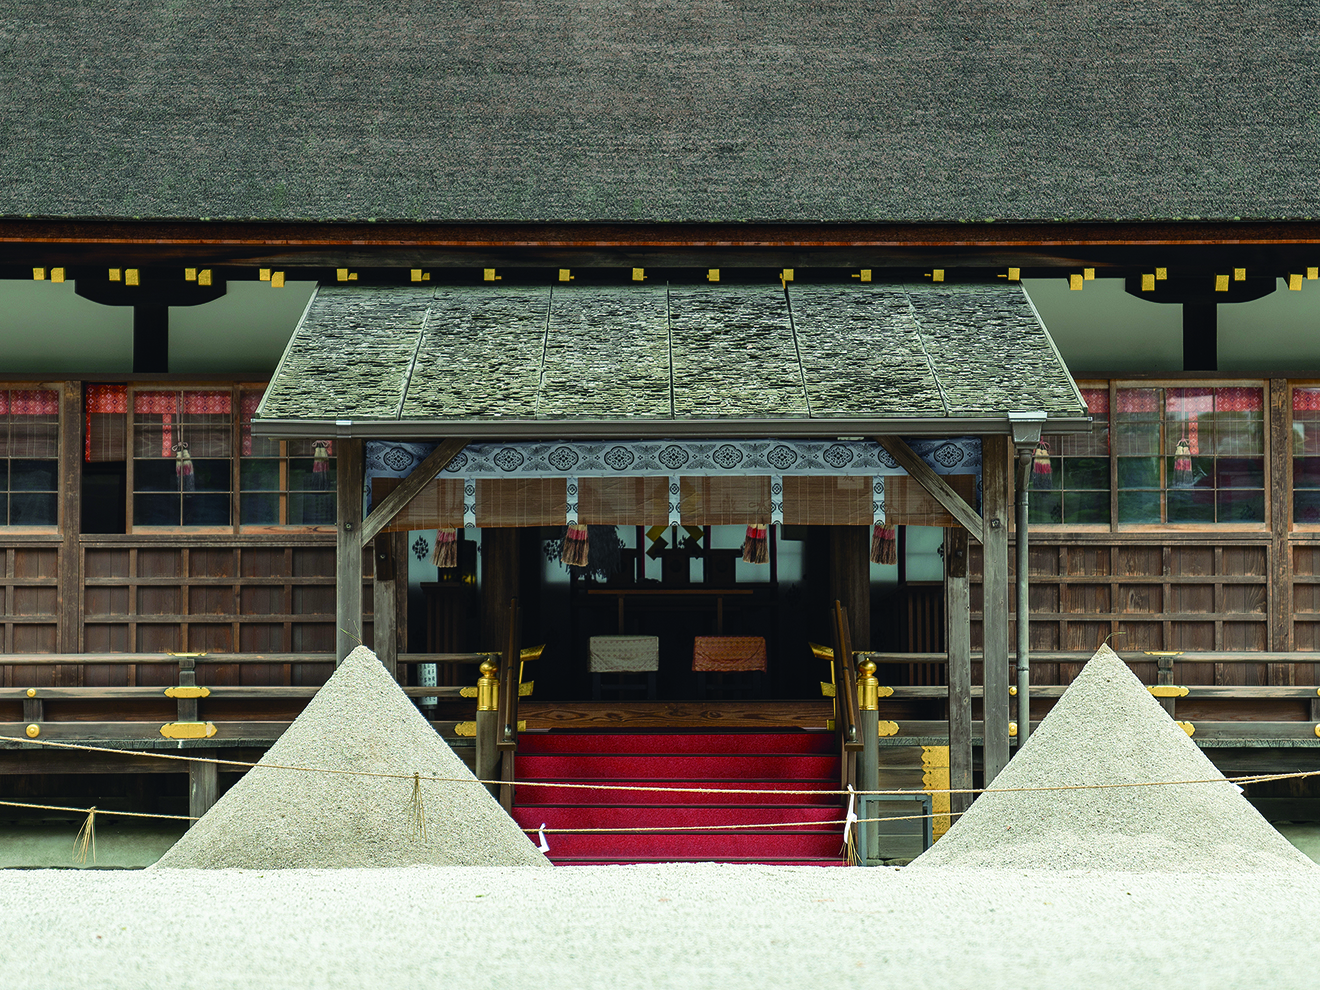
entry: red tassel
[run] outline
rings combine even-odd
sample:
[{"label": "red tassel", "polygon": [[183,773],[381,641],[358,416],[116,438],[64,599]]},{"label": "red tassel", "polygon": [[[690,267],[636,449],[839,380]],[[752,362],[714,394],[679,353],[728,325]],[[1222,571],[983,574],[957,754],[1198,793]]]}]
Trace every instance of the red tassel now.
[{"label": "red tassel", "polygon": [[440,568],[452,569],[458,566],[457,534],[455,529],[440,529],[437,533],[435,548],[431,563]]},{"label": "red tassel", "polygon": [[585,524],[574,523],[569,526],[561,550],[560,560],[569,566],[586,567],[588,563],[589,548],[588,535],[588,530]]},{"label": "red tassel", "polygon": [[1174,467],[1174,477],[1173,482],[1176,487],[1190,487],[1193,483],[1193,477],[1191,455],[1191,446],[1188,439],[1184,438],[1179,440],[1175,448]]},{"label": "red tassel", "polygon": [[175,446],[176,454],[176,475],[179,481],[181,491],[190,492],[195,490],[195,479],[194,470],[187,442],[181,442]]},{"label": "red tassel", "polygon": [[326,490],[329,486],[329,470],[328,441],[315,441],[314,446],[314,452],[312,469],[313,475],[312,483],[314,488],[318,490]]},{"label": "red tassel", "polygon": [[1033,458],[1033,469],[1031,487],[1038,489],[1052,489],[1053,484],[1049,445],[1043,438],[1036,446]]},{"label": "red tassel", "polygon": [[768,526],[764,524],[752,524],[747,527],[746,534],[743,546],[742,558],[744,562],[759,564],[768,562]]},{"label": "red tassel", "polygon": [[874,527],[870,555],[870,560],[874,563],[884,565],[897,565],[897,558],[895,532],[893,528],[884,523],[877,523]]}]

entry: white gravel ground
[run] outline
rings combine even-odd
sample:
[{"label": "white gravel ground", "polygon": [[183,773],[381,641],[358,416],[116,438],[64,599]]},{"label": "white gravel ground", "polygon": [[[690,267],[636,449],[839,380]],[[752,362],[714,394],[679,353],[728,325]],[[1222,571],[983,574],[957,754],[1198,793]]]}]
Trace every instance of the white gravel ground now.
[{"label": "white gravel ground", "polygon": [[1320,871],[1265,876],[864,869],[679,864],[659,866],[558,868],[419,867],[367,870],[200,871],[160,870],[137,872],[16,871],[0,873],[0,984],[8,990],[183,988],[525,988],[765,988],[778,987],[1012,988],[1315,987],[1314,919],[1320,915]]}]

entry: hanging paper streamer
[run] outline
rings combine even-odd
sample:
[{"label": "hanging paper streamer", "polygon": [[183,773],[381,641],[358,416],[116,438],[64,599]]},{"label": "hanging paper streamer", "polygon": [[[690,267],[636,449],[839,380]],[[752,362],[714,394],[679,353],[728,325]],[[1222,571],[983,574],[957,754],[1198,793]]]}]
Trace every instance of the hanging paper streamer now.
[{"label": "hanging paper streamer", "polygon": [[884,565],[897,565],[897,558],[895,532],[894,528],[883,522],[875,524],[871,543],[870,560],[874,563]]},{"label": "hanging paper streamer", "polygon": [[1049,444],[1042,438],[1036,445],[1033,457],[1031,487],[1035,489],[1053,489],[1052,467]]},{"label": "hanging paper streamer", "polygon": [[439,568],[451,569],[458,566],[457,533],[455,529],[439,529],[437,533],[434,553],[432,557],[432,563]]},{"label": "hanging paper streamer", "polygon": [[747,527],[746,534],[742,550],[742,561],[757,564],[767,563],[769,559],[768,548],[768,526],[764,524],[752,524]]},{"label": "hanging paper streamer", "polygon": [[174,445],[176,465],[176,476],[179,482],[180,490],[186,492],[195,491],[195,481],[194,468],[189,451],[189,446],[187,442],[180,442]]},{"label": "hanging paper streamer", "polygon": [[588,529],[585,524],[573,523],[568,526],[563,543],[560,558],[561,562],[569,566],[586,567],[588,563],[589,547]]},{"label": "hanging paper streamer", "polygon": [[1190,487],[1193,482],[1192,462],[1191,457],[1192,452],[1190,441],[1186,438],[1182,438],[1177,442],[1174,459],[1174,486],[1179,487]]},{"label": "hanging paper streamer", "polygon": [[315,441],[314,446],[312,473],[312,486],[314,490],[325,491],[329,489],[329,441]]}]

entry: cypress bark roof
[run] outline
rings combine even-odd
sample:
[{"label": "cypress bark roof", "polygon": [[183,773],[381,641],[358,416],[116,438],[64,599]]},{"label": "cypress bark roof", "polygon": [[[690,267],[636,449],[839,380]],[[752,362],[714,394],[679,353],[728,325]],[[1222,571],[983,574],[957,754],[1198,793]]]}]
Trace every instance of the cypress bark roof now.
[{"label": "cypress bark roof", "polygon": [[1116,0],[1065,0],[1048,4],[967,2],[860,6],[840,0],[726,0],[708,5],[655,0],[545,0],[480,4],[433,0],[188,4],[165,0],[99,6],[11,0],[0,22],[0,145],[5,151],[0,216],[308,220],[895,221],[1300,218],[1320,216],[1320,124],[1315,19],[1309,5],[1230,0],[1141,4]]},{"label": "cypress bark roof", "polygon": [[1007,433],[1009,411],[1044,411],[1052,417],[1051,431],[1089,429],[1080,395],[1023,289],[1013,285],[854,285],[767,286],[503,287],[320,287],[295,331],[253,422],[258,433],[287,436],[354,433],[399,439],[439,435],[552,437],[672,434],[699,431],[748,436],[862,434],[875,429],[915,434]]}]

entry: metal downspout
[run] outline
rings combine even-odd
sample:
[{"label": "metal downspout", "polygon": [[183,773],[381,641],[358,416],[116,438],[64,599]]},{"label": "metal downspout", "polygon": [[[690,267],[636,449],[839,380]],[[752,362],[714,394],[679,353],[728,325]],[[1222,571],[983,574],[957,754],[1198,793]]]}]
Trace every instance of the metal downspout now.
[{"label": "metal downspout", "polygon": [[1019,467],[1015,506],[1016,512],[1016,574],[1017,596],[1016,652],[1017,692],[1017,743],[1019,750],[1026,743],[1030,733],[1029,681],[1030,669],[1030,638],[1028,488],[1032,475],[1033,449],[1025,446],[1018,449]]}]

